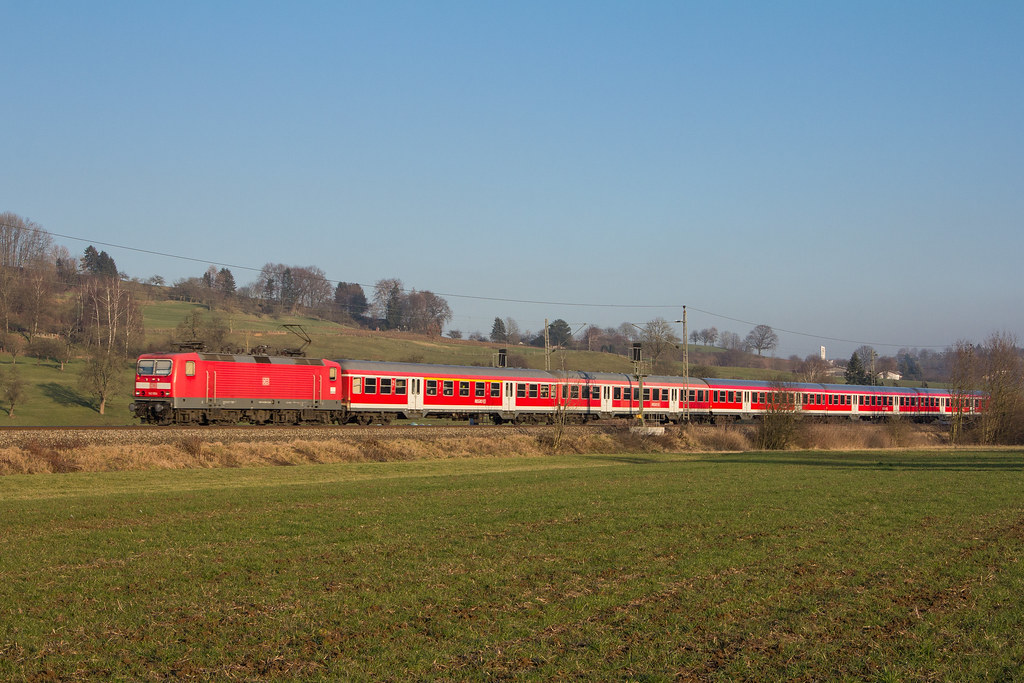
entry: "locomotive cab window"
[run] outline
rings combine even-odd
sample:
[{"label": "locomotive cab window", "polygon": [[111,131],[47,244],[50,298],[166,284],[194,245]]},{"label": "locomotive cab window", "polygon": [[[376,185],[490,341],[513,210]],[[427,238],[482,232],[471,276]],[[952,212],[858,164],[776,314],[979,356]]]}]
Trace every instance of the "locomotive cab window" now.
[{"label": "locomotive cab window", "polygon": [[[166,376],[171,375],[172,361],[168,359],[143,359],[138,361],[137,370],[137,375],[154,376]],[[194,361],[190,361],[194,366]]]}]

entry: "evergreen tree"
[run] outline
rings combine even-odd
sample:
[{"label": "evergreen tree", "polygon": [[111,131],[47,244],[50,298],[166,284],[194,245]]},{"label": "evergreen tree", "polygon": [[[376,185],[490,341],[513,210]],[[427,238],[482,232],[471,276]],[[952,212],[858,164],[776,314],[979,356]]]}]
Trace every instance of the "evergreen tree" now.
[{"label": "evergreen tree", "polygon": [[334,298],[337,305],[350,316],[357,321],[361,320],[367,312],[368,304],[365,294],[362,288],[359,284],[353,283],[339,282],[336,287]]},{"label": "evergreen tree", "polygon": [[561,319],[557,319],[549,324],[549,337],[551,346],[556,347],[563,346],[572,340],[572,331],[568,323]]},{"label": "evergreen tree", "polygon": [[849,361],[845,373],[845,379],[847,384],[852,385],[869,385],[872,383],[869,375],[863,366],[862,362],[858,354],[854,352]]},{"label": "evergreen tree", "polygon": [[103,277],[108,277],[117,278],[119,275],[118,270],[113,258],[105,251],[97,252],[94,246],[89,245],[85,250],[82,262],[83,270],[88,274]]},{"label": "evergreen tree", "polygon": [[490,336],[490,341],[498,343],[507,343],[508,339],[508,335],[504,321],[499,317],[495,317]]},{"label": "evergreen tree", "polygon": [[286,268],[283,272],[281,278],[281,287],[280,296],[281,302],[287,309],[291,309],[298,303],[298,292],[295,285],[294,277],[290,268]]},{"label": "evergreen tree", "polygon": [[236,290],[236,284],[233,275],[229,269],[223,266],[217,273],[215,280],[215,284],[217,289],[226,294],[234,294]]}]

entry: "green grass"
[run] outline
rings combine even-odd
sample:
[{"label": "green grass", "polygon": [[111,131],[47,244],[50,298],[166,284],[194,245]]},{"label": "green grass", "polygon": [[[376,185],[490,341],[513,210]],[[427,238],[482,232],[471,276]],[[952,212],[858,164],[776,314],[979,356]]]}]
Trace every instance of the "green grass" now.
[{"label": "green grass", "polygon": [[12,476],[0,479],[0,524],[5,531],[0,574],[0,679],[163,678],[338,678],[368,680],[522,678],[774,680],[1010,680],[1024,677],[1023,605],[1024,502],[1024,451],[997,452],[752,454],[724,456],[569,456],[171,472]]},{"label": "green grass", "polygon": [[79,379],[85,362],[80,360],[66,364],[63,372],[56,362],[20,356],[13,365],[9,356],[2,356],[0,360],[0,369],[7,371],[13,367],[25,384],[25,396],[15,406],[14,417],[8,415],[9,403],[0,400],[0,427],[11,426],[77,426],[86,425],[111,426],[131,424],[127,407],[131,399],[130,394],[133,378],[132,371],[133,363],[125,363],[122,389],[107,402],[104,415],[98,414],[98,401],[79,385]]}]

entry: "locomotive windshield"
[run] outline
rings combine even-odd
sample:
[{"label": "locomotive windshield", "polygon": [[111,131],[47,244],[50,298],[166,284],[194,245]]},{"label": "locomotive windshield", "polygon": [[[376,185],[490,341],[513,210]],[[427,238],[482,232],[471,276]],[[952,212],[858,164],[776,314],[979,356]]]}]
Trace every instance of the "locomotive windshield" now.
[{"label": "locomotive windshield", "polygon": [[139,359],[137,367],[137,374],[144,376],[167,376],[171,374],[172,362],[170,359]]}]

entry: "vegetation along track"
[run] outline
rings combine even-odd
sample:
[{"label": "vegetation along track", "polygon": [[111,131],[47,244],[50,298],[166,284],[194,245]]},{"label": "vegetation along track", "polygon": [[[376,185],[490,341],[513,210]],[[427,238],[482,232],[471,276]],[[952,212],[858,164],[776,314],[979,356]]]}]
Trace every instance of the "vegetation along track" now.
[{"label": "vegetation along track", "polygon": [[[70,445],[109,446],[177,444],[184,439],[197,438],[205,442],[236,443],[287,443],[300,439],[304,441],[354,441],[419,438],[426,439],[479,437],[514,433],[538,436],[555,433],[558,428],[549,426],[499,426],[486,425],[464,426],[372,426],[368,427],[346,426],[244,426],[178,427],[129,426],[121,427],[33,427],[0,429],[0,448],[37,444],[49,447],[66,447]],[[565,431],[582,429],[578,426],[566,427]]]}]

